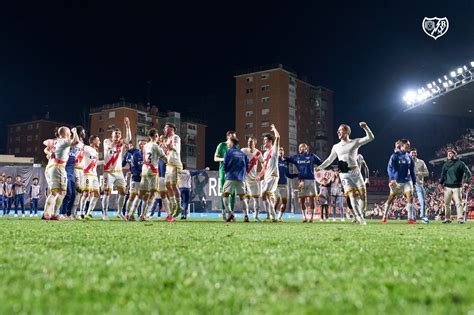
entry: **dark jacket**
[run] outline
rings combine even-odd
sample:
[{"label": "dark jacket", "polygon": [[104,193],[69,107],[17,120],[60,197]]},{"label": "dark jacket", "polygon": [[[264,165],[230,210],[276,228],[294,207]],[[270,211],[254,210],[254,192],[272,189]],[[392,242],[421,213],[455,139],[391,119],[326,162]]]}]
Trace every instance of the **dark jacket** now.
[{"label": "dark jacket", "polygon": [[469,183],[470,179],[471,173],[465,163],[458,159],[454,159],[452,160],[448,160],[443,166],[440,181],[440,183],[447,187],[453,188],[457,188],[462,186],[463,181]]}]

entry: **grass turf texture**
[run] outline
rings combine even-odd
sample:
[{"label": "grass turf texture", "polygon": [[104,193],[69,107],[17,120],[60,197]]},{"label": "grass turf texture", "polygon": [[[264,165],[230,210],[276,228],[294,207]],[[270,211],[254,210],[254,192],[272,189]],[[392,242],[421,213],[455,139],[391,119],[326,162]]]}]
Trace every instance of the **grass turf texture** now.
[{"label": "grass turf texture", "polygon": [[331,313],[390,314],[464,314],[474,310],[474,288],[473,223],[445,225],[435,222],[428,225],[407,225],[402,222],[391,221],[386,225],[371,221],[367,227],[345,223],[323,223],[303,224],[298,222],[274,223],[227,224],[215,221],[133,223],[113,221],[66,222],[47,222],[36,219],[0,219],[0,314],[24,313],[73,314],[123,314],[127,313],[194,314]]}]

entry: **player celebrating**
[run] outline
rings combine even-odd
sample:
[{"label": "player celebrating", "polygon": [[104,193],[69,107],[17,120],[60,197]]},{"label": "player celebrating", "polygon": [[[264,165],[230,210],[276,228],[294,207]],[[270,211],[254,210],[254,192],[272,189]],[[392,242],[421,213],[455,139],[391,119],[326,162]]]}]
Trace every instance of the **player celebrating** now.
[{"label": "player celebrating", "polygon": [[[148,221],[147,214],[151,209],[158,190],[158,160],[161,159],[168,161],[163,151],[158,144],[158,133],[156,129],[153,128],[148,131],[149,140],[143,147],[143,163],[141,177],[139,198],[142,200],[142,209],[140,217],[140,221]],[[138,200],[137,199],[133,201],[131,217],[133,215],[135,210],[138,206]]]},{"label": "player celebrating", "polygon": [[269,214],[270,220],[277,223],[274,206],[275,202],[275,195],[277,188],[279,177],[278,158],[280,143],[280,135],[274,124],[271,124],[271,131],[275,134],[266,134],[263,139],[264,146],[266,150],[264,154],[264,163],[263,168],[257,179],[262,181],[262,200],[264,208]]},{"label": "player celebrating", "polygon": [[277,187],[277,191],[274,208],[277,209],[281,201],[280,209],[278,214],[278,218],[277,218],[279,222],[283,222],[282,218],[283,214],[286,210],[287,206],[288,194],[288,178],[292,179],[297,177],[297,174],[290,174],[289,169],[288,161],[285,160],[284,155],[284,148],[280,146],[279,153],[278,165],[279,171],[279,178]]},{"label": "player celebrating", "polygon": [[[369,183],[369,177],[370,175],[368,166],[362,154],[358,153],[360,154],[357,154],[357,163],[360,169],[364,179],[364,182],[367,186]],[[356,216],[354,215],[353,208],[351,202],[349,198],[347,198],[347,204],[349,211],[353,216],[353,223],[357,222]],[[365,201],[364,206],[365,207],[361,210],[364,217],[365,219],[366,215],[367,209],[367,204]],[[367,199],[366,196],[366,192],[365,195],[365,200]]]},{"label": "player celebrating", "polygon": [[[77,219],[77,209],[82,198],[82,186],[84,182],[83,177],[83,156],[84,140],[86,136],[85,129],[81,126],[77,126],[76,128],[79,139],[79,142],[75,145],[71,147],[70,154],[68,161],[66,164],[66,171],[68,175],[68,187],[70,186],[71,191],[73,192],[68,200],[68,202],[64,201],[65,204],[63,206],[65,213],[69,213],[73,219]],[[71,184],[69,181],[71,180],[71,173],[74,180]]]},{"label": "player celebrating", "polygon": [[62,204],[62,203],[67,190],[67,175],[65,169],[65,163],[67,162],[71,145],[75,145],[79,140],[75,127],[71,130],[67,127],[62,126],[58,130],[59,139],[43,141],[46,147],[45,151],[49,152],[49,161],[45,171],[45,175],[47,180],[50,193],[46,200],[43,217],[47,220],[59,220],[57,213]]},{"label": "player celebrating", "polygon": [[248,147],[241,150],[246,154],[250,164],[245,178],[246,192],[248,199],[253,198],[255,220],[259,220],[258,216],[259,208],[259,200],[261,195],[260,182],[256,180],[258,173],[258,167],[259,161],[262,165],[264,163],[262,153],[256,148],[257,140],[252,137],[248,137]]},{"label": "player celebrating", "polygon": [[145,140],[139,140],[139,149],[135,148],[129,149],[125,155],[122,163],[122,167],[124,167],[128,164],[131,172],[131,176],[129,196],[128,200],[126,204],[126,210],[125,221],[133,221],[135,220],[132,214],[132,206],[134,201],[138,196],[140,191],[141,173],[142,173],[143,157],[142,153],[146,142]]},{"label": "player celebrating", "polygon": [[417,224],[414,214],[413,197],[413,187],[416,183],[416,178],[414,162],[412,156],[408,153],[410,148],[410,143],[407,139],[403,139],[396,142],[396,151],[392,154],[388,163],[387,170],[389,177],[389,181],[390,193],[385,205],[384,213],[382,221],[384,224],[387,222],[388,212],[395,197],[399,195],[405,195],[407,202],[406,208],[408,216],[407,224]]},{"label": "player celebrating", "polygon": [[171,206],[170,207],[173,217],[178,216],[183,210],[181,206],[179,187],[177,182],[178,178],[178,170],[182,170],[182,165],[180,153],[181,151],[181,142],[180,138],[176,133],[176,128],[174,124],[170,123],[166,123],[164,129],[165,140],[164,141],[166,155],[167,159],[165,180],[167,191]]},{"label": "player celebrating", "polygon": [[[224,162],[223,164],[225,153],[227,152],[228,148],[227,144],[227,140],[231,138],[237,138],[236,132],[232,130],[226,132],[226,141],[219,143],[216,149],[214,157],[214,161],[219,163],[219,184],[220,190],[222,193],[225,180]],[[232,212],[235,204],[235,194],[233,191],[230,196],[230,206]],[[223,221],[226,221],[225,212],[224,200],[222,196],[221,202],[222,210],[222,217]]]},{"label": "player celebrating", "polygon": [[104,164],[103,168],[104,172],[104,186],[103,184],[104,195],[102,201],[103,220],[108,220],[108,216],[107,216],[111,191],[114,185],[117,189],[119,193],[117,207],[119,216],[122,216],[120,212],[125,202],[126,194],[125,188],[126,184],[122,169],[122,158],[125,148],[124,142],[128,144],[131,140],[130,123],[128,117],[125,117],[124,122],[126,130],[125,139],[122,139],[122,133],[117,127],[112,133],[112,139],[104,139]]},{"label": "player celebrating", "polygon": [[317,155],[309,152],[309,147],[303,143],[299,145],[299,154],[286,158],[286,161],[295,165],[298,171],[299,186],[300,190],[298,197],[301,207],[303,215],[303,223],[308,221],[305,209],[305,201],[308,200],[311,213],[311,216],[308,222],[313,222],[316,203],[316,199],[318,194],[316,185],[314,172],[316,165],[320,165],[322,161]]},{"label": "player celebrating", "polygon": [[340,125],[337,132],[340,142],[334,145],[329,156],[317,169],[324,169],[330,165],[337,157],[339,161],[338,164],[339,174],[344,189],[344,193],[348,196],[352,205],[354,214],[357,221],[361,224],[366,224],[365,220],[363,216],[363,212],[366,207],[366,185],[362,177],[360,169],[357,161],[358,149],[362,146],[370,142],[375,138],[372,132],[365,122],[360,122],[359,124],[362,129],[364,129],[366,136],[362,138],[350,139],[351,128],[345,124]]},{"label": "player celebrating", "polygon": [[234,211],[230,207],[230,203],[229,196],[234,192],[239,196],[243,206],[244,222],[249,222],[248,213],[248,203],[245,197],[245,185],[244,180],[250,164],[246,154],[241,151],[238,147],[238,138],[229,138],[227,141],[228,150],[224,157],[224,161],[225,181],[223,189],[223,194],[225,209],[225,213],[229,212],[229,216],[227,217],[226,222],[231,222],[235,221]]},{"label": "player celebrating", "polygon": [[[415,165],[416,183],[415,188],[416,192],[420,205],[420,214],[423,223],[429,223],[429,219],[426,216],[425,196],[424,185],[424,177],[429,176],[429,172],[425,163],[425,162],[417,157],[417,152],[416,148],[411,148],[410,153],[414,161]],[[416,212],[415,214],[415,220],[416,218]]]},{"label": "player celebrating", "polygon": [[97,174],[97,167],[99,159],[99,155],[100,139],[98,136],[92,135],[89,138],[89,146],[84,146],[83,153],[83,163],[84,167],[83,172],[83,181],[82,185],[83,189],[82,197],[80,203],[80,213],[81,217],[83,216],[88,200],[89,202],[89,206],[87,210],[85,218],[88,219],[92,219],[92,212],[95,208],[97,202],[99,198],[99,190],[100,186]]}]

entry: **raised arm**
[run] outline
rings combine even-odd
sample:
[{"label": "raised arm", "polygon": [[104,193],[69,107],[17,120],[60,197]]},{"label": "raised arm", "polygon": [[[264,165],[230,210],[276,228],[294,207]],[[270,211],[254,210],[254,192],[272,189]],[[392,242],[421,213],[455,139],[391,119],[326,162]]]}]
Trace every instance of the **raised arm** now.
[{"label": "raised arm", "polygon": [[322,170],[326,168],[337,158],[337,154],[333,145],[333,147],[330,154],[326,160],[316,168],[317,171]]},{"label": "raised arm", "polygon": [[360,122],[359,124],[361,128],[365,131],[366,135],[365,137],[355,139],[355,141],[357,141],[358,146],[361,146],[366,144],[374,140],[375,136],[365,122]]},{"label": "raised arm", "polygon": [[129,144],[132,140],[132,136],[130,126],[130,122],[128,117],[126,117],[124,118],[125,130],[125,136],[124,140],[125,144]]},{"label": "raised arm", "polygon": [[275,140],[274,144],[278,149],[280,145],[280,135],[274,124],[271,124],[271,132],[272,130],[274,132]]}]

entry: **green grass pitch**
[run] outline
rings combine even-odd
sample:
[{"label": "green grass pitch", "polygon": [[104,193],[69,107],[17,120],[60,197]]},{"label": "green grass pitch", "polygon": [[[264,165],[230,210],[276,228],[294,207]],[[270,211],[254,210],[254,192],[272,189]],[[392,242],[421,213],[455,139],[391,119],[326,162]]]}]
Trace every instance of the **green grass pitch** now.
[{"label": "green grass pitch", "polygon": [[107,221],[46,222],[35,219],[0,219],[0,314],[256,314],[472,314],[474,310],[474,223],[443,225],[436,221],[426,225],[409,225],[394,220],[383,226],[378,221],[362,226],[345,223],[321,223],[305,224],[298,222],[272,223],[228,224],[216,221],[195,221],[171,223],[160,221],[150,223]]}]

